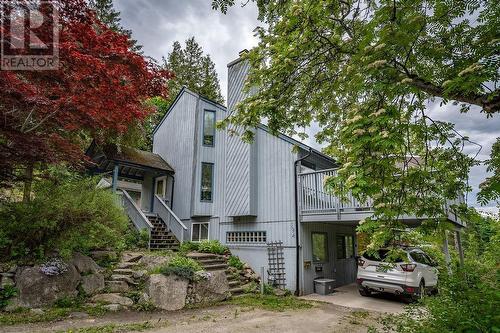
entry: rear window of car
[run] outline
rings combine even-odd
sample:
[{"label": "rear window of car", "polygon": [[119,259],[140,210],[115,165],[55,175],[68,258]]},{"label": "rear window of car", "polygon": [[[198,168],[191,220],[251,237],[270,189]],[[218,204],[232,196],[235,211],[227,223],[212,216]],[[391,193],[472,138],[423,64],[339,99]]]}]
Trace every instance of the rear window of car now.
[{"label": "rear window of car", "polygon": [[[380,249],[382,250],[379,250],[374,253],[368,253],[368,252],[363,254],[363,257],[371,261],[383,261],[386,259],[389,252],[389,250],[384,249]],[[395,261],[397,262],[401,262],[403,261],[402,258],[399,258]]]}]

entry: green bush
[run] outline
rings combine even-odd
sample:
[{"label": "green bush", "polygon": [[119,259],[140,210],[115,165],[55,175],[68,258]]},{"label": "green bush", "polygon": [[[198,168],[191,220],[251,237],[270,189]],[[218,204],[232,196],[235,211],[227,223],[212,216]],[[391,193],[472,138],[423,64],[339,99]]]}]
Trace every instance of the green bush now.
[{"label": "green bush", "polygon": [[11,298],[17,295],[18,290],[13,286],[11,285],[7,285],[1,289],[0,290],[0,310],[6,307],[9,303]]},{"label": "green bush", "polygon": [[229,249],[224,245],[223,245],[217,240],[204,240],[199,243],[198,250],[200,252],[216,254],[222,255],[223,254],[229,253]]},{"label": "green bush", "polygon": [[194,251],[198,251],[199,249],[199,244],[200,243],[187,241],[188,242],[184,242],[180,245],[179,252],[185,254]]},{"label": "green bush", "polygon": [[203,270],[200,264],[192,259],[178,255],[173,257],[167,265],[161,267],[154,271],[166,275],[176,275],[183,278],[187,279],[191,281],[195,280],[195,273]]},{"label": "green bush", "polygon": [[147,249],[149,244],[149,232],[145,229],[140,230],[140,231],[135,228],[134,226],[130,225],[128,230],[126,234],[125,235],[125,243],[127,248],[130,249],[135,249],[139,248],[143,249]]},{"label": "green bush", "polygon": [[244,266],[244,263],[240,260],[238,256],[231,255],[228,260],[228,264],[229,266],[234,267],[240,270],[242,270]]},{"label": "green bush", "polygon": [[117,203],[117,197],[108,190],[96,188],[97,179],[93,178],[76,176],[72,174],[60,174],[55,177],[34,182],[34,197],[30,203],[16,202],[4,203],[0,208],[0,259],[6,260],[31,259],[42,260],[48,252],[58,251],[63,257],[68,257],[75,251],[87,252],[96,248],[108,248],[121,249],[125,247],[124,235],[128,226],[128,220],[123,210]]}]

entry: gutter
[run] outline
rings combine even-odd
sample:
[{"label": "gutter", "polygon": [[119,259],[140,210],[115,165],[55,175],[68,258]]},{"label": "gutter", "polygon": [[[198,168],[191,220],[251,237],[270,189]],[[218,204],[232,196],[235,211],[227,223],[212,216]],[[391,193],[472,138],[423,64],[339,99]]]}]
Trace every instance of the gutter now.
[{"label": "gutter", "polygon": [[309,148],[308,154],[298,159],[294,163],[294,181],[295,187],[294,185],[295,199],[295,220],[296,242],[296,286],[295,295],[298,296],[300,295],[300,254],[299,231],[299,210],[298,203],[299,199],[298,196],[297,167],[299,163],[309,157],[312,153],[312,148]]}]

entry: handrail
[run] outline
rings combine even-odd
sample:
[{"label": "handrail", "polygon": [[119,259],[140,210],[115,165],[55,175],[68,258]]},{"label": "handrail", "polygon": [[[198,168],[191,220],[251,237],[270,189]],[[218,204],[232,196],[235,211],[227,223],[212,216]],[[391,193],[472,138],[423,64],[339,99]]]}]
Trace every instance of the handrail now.
[{"label": "handrail", "polygon": [[122,197],[122,204],[127,214],[137,230],[147,230],[150,237],[151,235],[151,231],[153,228],[153,226],[149,220],[128,193],[127,191],[122,189],[123,196]]},{"label": "handrail", "polygon": [[181,243],[184,241],[184,236],[188,229],[185,225],[165,203],[159,196],[155,194],[154,197],[154,207],[153,211],[157,214],[166,225],[168,229],[172,232]]}]

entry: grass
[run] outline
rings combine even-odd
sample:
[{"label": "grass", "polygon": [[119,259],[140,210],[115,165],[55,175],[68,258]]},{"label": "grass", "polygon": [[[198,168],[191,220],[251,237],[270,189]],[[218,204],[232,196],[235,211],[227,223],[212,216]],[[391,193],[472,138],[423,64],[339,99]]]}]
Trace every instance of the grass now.
[{"label": "grass", "polygon": [[370,315],[368,311],[353,311],[348,317],[349,323],[355,325],[360,325],[364,323],[364,322],[369,316]]},{"label": "grass", "polygon": [[21,308],[16,311],[8,313],[0,313],[0,326],[44,322],[49,322],[62,320],[68,318],[71,313],[76,312],[84,312],[92,316],[102,316],[107,310],[100,306],[91,307],[87,306],[79,306],[77,307],[57,307],[45,309],[43,313],[39,314],[31,312],[30,310]]},{"label": "grass", "polygon": [[140,322],[142,323],[120,324],[110,324],[99,326],[80,328],[63,331],[59,331],[56,333],[108,333],[141,332],[155,327],[149,322]]},{"label": "grass", "polygon": [[271,295],[250,294],[228,300],[228,303],[241,306],[248,307],[262,308],[263,309],[273,311],[278,311],[280,312],[288,310],[297,310],[308,309],[313,307],[313,303],[303,300],[301,300],[293,296],[282,297]]}]

